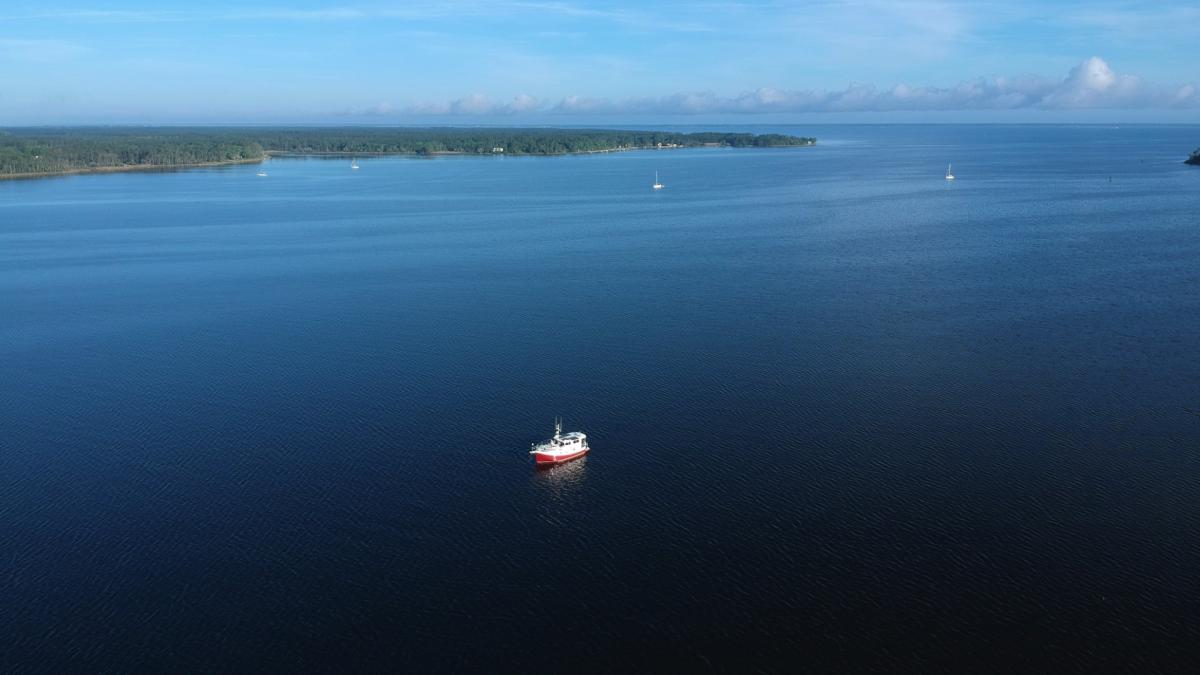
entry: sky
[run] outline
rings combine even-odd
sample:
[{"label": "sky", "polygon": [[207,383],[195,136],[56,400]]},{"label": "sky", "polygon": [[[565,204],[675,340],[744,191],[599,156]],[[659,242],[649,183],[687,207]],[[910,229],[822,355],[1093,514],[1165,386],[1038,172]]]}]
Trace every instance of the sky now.
[{"label": "sky", "polygon": [[319,124],[546,124],[869,122],[1200,122],[1200,0],[1147,2],[1022,0],[973,2],[850,0],[803,2],[683,2],[495,1],[325,2],[266,0],[183,2],[168,0],[1,0],[0,5],[0,126],[58,124],[314,123]]}]

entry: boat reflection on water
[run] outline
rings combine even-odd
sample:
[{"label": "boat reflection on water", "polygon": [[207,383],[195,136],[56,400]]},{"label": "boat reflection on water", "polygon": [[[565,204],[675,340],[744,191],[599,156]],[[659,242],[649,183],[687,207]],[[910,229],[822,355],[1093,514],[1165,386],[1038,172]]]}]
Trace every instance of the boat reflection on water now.
[{"label": "boat reflection on water", "polygon": [[535,486],[553,498],[560,499],[569,497],[575,493],[581,488],[586,477],[586,470],[588,458],[585,456],[562,464],[540,465],[535,465],[532,480]]}]

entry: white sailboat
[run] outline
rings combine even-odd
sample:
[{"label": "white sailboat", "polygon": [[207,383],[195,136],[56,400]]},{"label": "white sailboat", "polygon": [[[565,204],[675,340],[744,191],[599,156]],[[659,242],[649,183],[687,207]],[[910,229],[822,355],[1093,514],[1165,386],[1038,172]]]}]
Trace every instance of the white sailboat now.
[{"label": "white sailboat", "polygon": [[655,175],[655,180],[653,186],[652,184],[652,189],[657,190],[664,188],[666,186],[659,182],[658,172],[656,170]]},{"label": "white sailboat", "polygon": [[258,171],[256,175],[259,177],[267,177],[268,175],[267,171],[265,169]]},{"label": "white sailboat", "polygon": [[949,162],[948,165],[945,176],[945,180],[950,181],[955,180],[955,176],[952,172],[952,166]]},{"label": "white sailboat", "polygon": [[350,168],[353,170],[356,170],[360,168],[358,164],[357,163],[356,158],[352,159],[352,163]]}]

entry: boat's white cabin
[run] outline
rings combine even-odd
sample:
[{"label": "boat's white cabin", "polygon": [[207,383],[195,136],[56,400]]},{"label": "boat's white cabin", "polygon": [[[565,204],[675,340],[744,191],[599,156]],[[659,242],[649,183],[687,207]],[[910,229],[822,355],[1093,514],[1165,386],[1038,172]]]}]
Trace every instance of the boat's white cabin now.
[{"label": "boat's white cabin", "polygon": [[556,423],[555,435],[551,438],[534,446],[534,451],[554,452],[568,450],[574,448],[587,448],[586,435],[581,432],[575,432],[561,433],[561,423]]}]

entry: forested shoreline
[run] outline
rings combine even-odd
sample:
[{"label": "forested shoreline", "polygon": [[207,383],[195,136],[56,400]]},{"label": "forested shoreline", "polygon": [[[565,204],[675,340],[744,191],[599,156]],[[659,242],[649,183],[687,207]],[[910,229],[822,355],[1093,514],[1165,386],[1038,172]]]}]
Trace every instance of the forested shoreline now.
[{"label": "forested shoreline", "polygon": [[31,177],[69,173],[168,168],[261,161],[271,154],[472,154],[549,155],[648,148],[729,147],[792,147],[812,145],[817,139],[777,134],[702,132],[691,133],[592,129],[424,128],[145,128],[115,127],[107,128],[25,128],[0,130],[0,177]]}]

